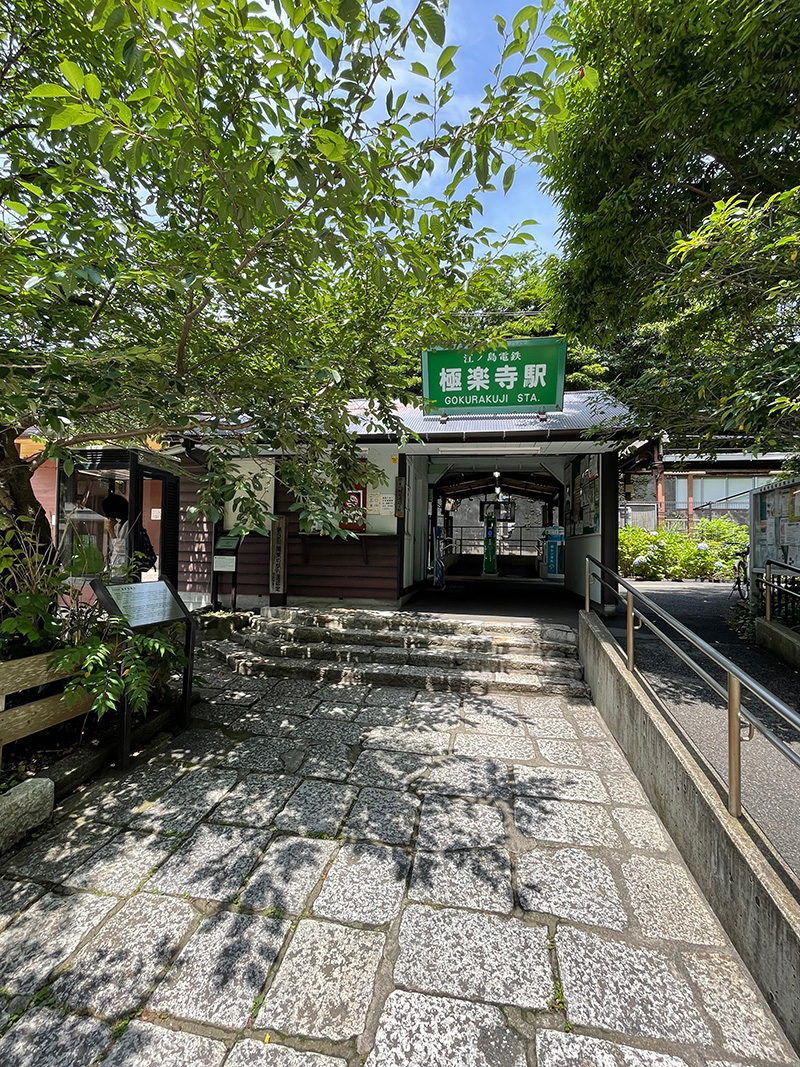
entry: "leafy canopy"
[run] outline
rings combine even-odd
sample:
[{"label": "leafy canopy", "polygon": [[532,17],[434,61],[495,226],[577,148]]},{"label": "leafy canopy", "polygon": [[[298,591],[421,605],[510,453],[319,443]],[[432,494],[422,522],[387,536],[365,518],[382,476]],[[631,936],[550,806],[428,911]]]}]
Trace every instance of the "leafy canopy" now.
[{"label": "leafy canopy", "polygon": [[[19,432],[36,429],[47,441],[46,456],[63,456],[92,441],[137,444],[201,435],[211,456],[205,510],[216,519],[225,494],[248,491],[225,476],[233,459],[269,448],[285,453],[280,475],[332,532],[359,463],[343,410],[355,395],[373,400],[376,416],[391,418],[391,400],[408,396],[403,364],[422,348],[454,338],[469,344],[475,332],[460,315],[469,267],[491,237],[473,226],[479,188],[513,181],[515,160],[538,137],[543,117],[561,114],[570,61],[539,38],[546,30],[554,43],[564,32],[530,5],[508,25],[499,19],[502,59],[481,100],[462,122],[449,118],[456,48],[447,44],[443,4],[419,0],[402,15],[388,4],[341,0],[85,0],[23,0],[3,7],[0,73],[0,441],[0,515],[27,509],[8,441]],[[408,71],[410,51],[421,92],[395,91],[397,76]],[[264,525],[252,494],[244,506],[251,527]],[[444,195],[423,196],[442,172],[450,176]]]},{"label": "leafy canopy", "polygon": [[560,326],[612,351],[632,346],[641,354],[649,346],[648,359],[618,368],[616,392],[634,408],[641,427],[667,431],[674,442],[707,448],[716,435],[727,434],[750,448],[793,447],[800,434],[800,357],[797,341],[798,303],[798,185],[800,181],[800,80],[796,61],[800,40],[800,24],[779,0],[574,0],[567,19],[576,63],[591,63],[601,72],[596,93],[583,95],[567,84],[568,109],[558,143],[545,164],[546,182],[562,207],[565,256],[551,277],[552,310]]}]

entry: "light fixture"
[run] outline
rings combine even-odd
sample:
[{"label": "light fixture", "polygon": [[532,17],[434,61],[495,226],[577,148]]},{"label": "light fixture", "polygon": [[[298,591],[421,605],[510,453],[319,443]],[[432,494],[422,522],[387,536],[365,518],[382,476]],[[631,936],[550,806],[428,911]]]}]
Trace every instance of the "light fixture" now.
[{"label": "light fixture", "polygon": [[495,479],[499,479],[500,477],[500,473],[499,471],[495,471],[494,470],[493,475]]},{"label": "light fixture", "polygon": [[539,412],[538,414],[538,418],[540,422],[546,422],[547,420],[547,413],[545,412]]}]

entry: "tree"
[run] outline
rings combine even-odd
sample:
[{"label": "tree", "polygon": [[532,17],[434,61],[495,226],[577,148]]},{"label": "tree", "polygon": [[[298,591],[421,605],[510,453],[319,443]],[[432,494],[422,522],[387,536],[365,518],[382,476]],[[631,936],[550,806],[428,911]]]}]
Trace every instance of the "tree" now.
[{"label": "tree", "polygon": [[[34,464],[94,442],[139,443],[202,434],[211,458],[205,509],[215,519],[225,496],[242,493],[252,526],[264,522],[246,484],[228,478],[231,460],[269,446],[286,454],[280,475],[330,531],[336,531],[347,488],[363,473],[344,414],[346,401],[357,395],[372,400],[376,416],[391,422],[393,400],[409,395],[401,365],[411,352],[448,338],[471,339],[470,325],[458,316],[469,268],[487,234],[469,229],[478,202],[466,181],[487,188],[500,172],[511,183],[516,146],[536,132],[544,109],[559,110],[548,87],[570,72],[567,59],[551,65],[548,80],[531,69],[539,47],[538,10],[526,7],[509,27],[500,21],[503,57],[484,98],[463,123],[446,118],[456,48],[445,45],[445,21],[439,4],[418,0],[404,19],[389,5],[346,0],[99,0],[22,0],[3,9],[0,105],[2,240],[0,247],[0,517],[34,516],[42,539],[49,535],[28,481]],[[424,88],[412,98],[392,86],[411,46],[425,53],[410,66]],[[42,434],[47,450],[28,465],[18,458],[13,439],[26,430]],[[439,197],[414,197],[414,190],[439,164],[452,180]]]},{"label": "tree", "polygon": [[611,0],[574,0],[568,21],[576,63],[590,63],[601,72],[596,93],[583,95],[567,85],[568,113],[559,126],[558,146],[545,163],[546,181],[563,208],[564,256],[550,280],[553,309],[559,324],[606,348],[613,365],[615,348],[650,346],[650,362],[633,370],[617,365],[616,392],[634,407],[640,426],[668,430],[674,441],[694,445],[728,433],[750,447],[791,447],[800,432],[800,360],[796,338],[798,303],[797,225],[800,130],[800,86],[795,59],[800,42],[800,24],[779,0],[688,0]]}]

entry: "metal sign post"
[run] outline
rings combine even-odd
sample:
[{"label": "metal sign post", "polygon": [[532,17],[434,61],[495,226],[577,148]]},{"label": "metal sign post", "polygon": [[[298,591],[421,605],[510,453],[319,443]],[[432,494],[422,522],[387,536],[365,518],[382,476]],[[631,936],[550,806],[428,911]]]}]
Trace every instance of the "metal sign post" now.
[{"label": "metal sign post", "polygon": [[[185,729],[190,722],[195,634],[194,619],[172,584],[167,579],[146,583],[125,583],[108,586],[96,578],[90,583],[100,605],[110,616],[122,619],[130,633],[169,622],[184,621],[186,630],[184,650],[186,662],[183,670],[180,726]],[[121,709],[118,737],[118,766],[124,770],[129,765],[132,724],[132,713],[126,697]]]}]

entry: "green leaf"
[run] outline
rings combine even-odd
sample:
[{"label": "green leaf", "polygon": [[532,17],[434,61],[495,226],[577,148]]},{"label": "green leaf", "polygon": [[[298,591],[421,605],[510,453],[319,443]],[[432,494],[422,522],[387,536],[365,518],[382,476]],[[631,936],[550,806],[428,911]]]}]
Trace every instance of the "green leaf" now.
[{"label": "green leaf", "polygon": [[8,199],[3,202],[3,207],[12,211],[21,216],[27,216],[28,212],[27,206],[20,202]]},{"label": "green leaf", "polygon": [[32,98],[53,98],[73,95],[64,86],[55,84],[48,83],[37,86],[27,95]]},{"label": "green leaf", "polygon": [[452,60],[458,50],[459,46],[451,45],[442,50],[437,62],[437,70],[441,75],[444,71],[444,68],[451,64],[452,67]]},{"label": "green leaf", "polygon": [[435,43],[440,46],[444,44],[446,30],[445,21],[439,9],[432,3],[426,2],[420,7],[419,16],[426,29]]},{"label": "green leaf", "polygon": [[507,194],[513,183],[515,172],[515,165],[511,163],[506,170],[503,179],[503,189]]},{"label": "green leaf", "polygon": [[571,37],[568,31],[563,27],[555,23],[551,23],[546,30],[546,35],[555,41],[565,44],[571,44]]},{"label": "green leaf", "polygon": [[419,61],[413,61],[411,64],[411,72],[422,77],[429,78],[429,73],[427,67]]},{"label": "green leaf", "polygon": [[102,88],[100,81],[95,74],[90,72],[85,76],[85,88],[88,95],[92,101],[98,100],[101,94]]},{"label": "green leaf", "polygon": [[599,75],[597,69],[587,66],[583,68],[583,76],[581,80],[581,84],[594,91],[598,88],[599,82]]},{"label": "green leaf", "polygon": [[76,91],[80,91],[84,85],[84,76],[79,66],[75,63],[69,60],[65,60],[59,65],[59,69],[67,81]]},{"label": "green leaf", "polygon": [[50,130],[57,130],[88,123],[94,120],[97,116],[95,112],[81,105],[71,105],[61,109],[52,116],[50,123]]}]

